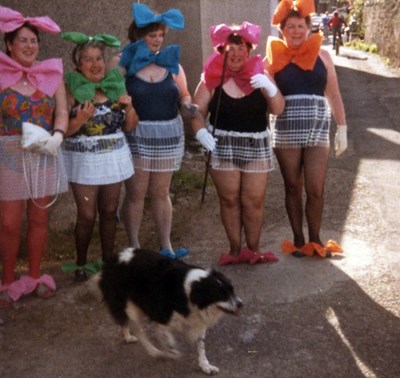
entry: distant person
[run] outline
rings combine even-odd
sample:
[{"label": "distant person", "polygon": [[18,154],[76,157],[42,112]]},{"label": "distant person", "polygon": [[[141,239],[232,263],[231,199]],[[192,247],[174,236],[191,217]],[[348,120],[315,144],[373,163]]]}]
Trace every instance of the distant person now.
[{"label": "distant person", "polygon": [[[39,31],[59,34],[60,28],[49,17],[26,17],[10,8],[0,7],[0,31],[4,32],[4,42],[6,54],[0,52],[0,253],[2,264],[2,280],[0,284],[0,307],[7,307],[24,295],[34,292],[40,297],[47,298],[55,294],[56,286],[53,278],[47,274],[41,275],[41,260],[45,252],[48,234],[48,208],[54,196],[68,190],[60,147],[68,124],[68,118],[65,89],[62,78],[63,68],[61,59],[50,59],[39,62],[40,38]],[[30,123],[46,130],[52,134],[48,141],[34,153],[22,149],[21,144],[22,127],[24,123]],[[21,240],[22,227],[25,211],[27,221],[26,244],[29,267],[28,275],[17,279],[15,272],[16,262]]]},{"label": "distant person", "polygon": [[346,22],[340,17],[339,16],[338,12],[334,12],[333,17],[329,20],[328,24],[329,28],[331,28],[333,33],[333,37],[332,41],[333,45],[333,48],[335,48],[335,44],[336,36],[339,35],[340,44],[342,45],[343,43],[342,38],[342,34],[343,26],[346,26]]},{"label": "distant person", "polygon": [[66,74],[70,115],[69,126],[63,148],[68,177],[77,207],[77,215],[75,227],[75,243],[77,255],[76,264],[66,265],[63,271],[75,271],[75,282],[87,281],[89,275],[100,268],[95,264],[87,262],[87,255],[97,215],[99,212],[99,232],[103,261],[112,257],[116,233],[117,215],[121,188],[124,180],[130,178],[134,173],[132,158],[123,132],[130,132],[137,125],[138,117],[132,103],[131,97],[127,95],[123,76],[117,68],[106,72],[105,47],[119,47],[120,41],[111,35],[101,34],[90,36],[77,32],[62,33],[63,38],[76,44],[72,56],[76,70]]},{"label": "distant person", "polygon": [[[284,40],[273,37],[268,38],[266,65],[276,82],[285,99],[285,111],[274,121],[273,144],[283,177],[285,188],[285,204],[293,235],[293,242],[285,241],[282,246],[283,251],[299,257],[316,253],[324,257],[342,251],[336,242],[323,243],[320,236],[323,208],[324,187],[328,166],[330,143],[329,139],[331,111],[337,125],[334,148],[337,156],[347,149],[347,130],[345,112],[332,59],[327,51],[320,48],[322,44],[322,36],[318,34],[310,34],[311,23],[310,14],[314,12],[314,3],[305,0],[296,2],[296,8],[286,7],[284,2],[280,2],[273,17],[273,25],[278,25]],[[303,229],[303,219],[304,211],[308,227],[308,242],[306,242]],[[306,195],[305,210],[303,206],[303,189]]]},{"label": "distant person", "polygon": [[328,11],[327,13],[326,11],[321,19],[322,31],[323,31],[324,39],[326,39],[327,41],[329,34],[329,26],[328,24],[330,19]]},{"label": "distant person", "polygon": [[[194,97],[194,102],[198,107],[199,113],[192,121],[192,128],[201,144],[211,153],[210,174],[216,187],[220,206],[220,214],[229,244],[229,249],[221,254],[219,260],[220,265],[244,263],[261,263],[278,261],[271,251],[263,251],[260,242],[265,213],[265,197],[270,172],[274,169],[272,148],[267,113],[279,114],[283,111],[284,100],[271,77],[264,71],[261,56],[250,57],[250,53],[259,42],[260,26],[246,22],[240,25],[227,25],[223,24],[212,26],[210,30],[211,38],[216,51],[206,62],[201,80],[197,87]],[[205,122],[209,117],[209,124]],[[215,143],[213,135],[217,138]]]}]

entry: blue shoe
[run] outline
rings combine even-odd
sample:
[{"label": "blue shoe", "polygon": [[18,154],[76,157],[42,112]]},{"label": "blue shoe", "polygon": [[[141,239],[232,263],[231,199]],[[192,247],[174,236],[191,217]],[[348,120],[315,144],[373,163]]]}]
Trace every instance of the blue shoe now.
[{"label": "blue shoe", "polygon": [[161,249],[159,253],[164,256],[174,260],[175,258],[176,260],[176,256],[175,255],[171,250],[167,249]]},{"label": "blue shoe", "polygon": [[184,248],[179,248],[179,249],[175,251],[175,258],[178,259],[182,258],[188,255],[191,252],[188,249]]}]

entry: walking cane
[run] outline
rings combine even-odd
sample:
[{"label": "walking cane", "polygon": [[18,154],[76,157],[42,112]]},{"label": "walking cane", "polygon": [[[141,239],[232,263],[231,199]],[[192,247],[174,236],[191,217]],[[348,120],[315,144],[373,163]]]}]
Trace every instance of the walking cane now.
[{"label": "walking cane", "polygon": [[[227,62],[228,52],[229,54],[229,48],[227,47],[224,51],[224,57],[222,70],[220,83],[217,101],[214,122],[212,126],[212,130],[211,133],[213,137],[214,137],[217,124],[220,107],[222,90],[222,87],[224,83],[225,74]],[[206,161],[205,174],[202,191],[201,204],[201,206],[204,202],[208,176],[211,157],[211,151],[208,151]]]}]

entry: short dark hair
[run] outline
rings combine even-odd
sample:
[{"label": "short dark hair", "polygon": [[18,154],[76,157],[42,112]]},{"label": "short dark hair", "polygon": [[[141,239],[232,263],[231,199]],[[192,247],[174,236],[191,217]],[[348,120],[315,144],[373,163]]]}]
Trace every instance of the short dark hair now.
[{"label": "short dark hair", "polygon": [[292,9],[291,9],[286,16],[280,23],[279,26],[282,31],[286,25],[287,19],[292,17],[301,19],[304,18],[308,27],[311,28],[311,19],[310,15],[308,15],[305,17],[302,16],[298,10]]},{"label": "short dark hair", "polygon": [[11,53],[7,47],[7,43],[11,43],[12,44],[15,39],[16,38],[19,31],[24,27],[28,29],[35,34],[38,40],[38,42],[40,42],[39,29],[35,26],[29,23],[30,22],[25,22],[22,26],[10,32],[5,33],[4,38],[4,42],[6,50],[6,53],[9,57]]},{"label": "short dark hair", "polygon": [[158,30],[162,30],[165,34],[166,33],[168,29],[166,25],[160,22],[151,23],[141,28],[138,27],[134,21],[133,20],[129,27],[128,32],[128,38],[131,42],[135,42],[139,40],[144,38],[148,33],[153,32]]},{"label": "short dark hair", "polygon": [[[253,49],[253,45],[249,42],[239,35],[235,33],[232,33],[227,39],[225,43],[225,45],[229,44],[233,44],[240,45],[244,42],[246,45],[249,54],[252,49]],[[217,51],[220,53],[222,53],[224,49],[224,45],[221,45],[217,47]]]}]

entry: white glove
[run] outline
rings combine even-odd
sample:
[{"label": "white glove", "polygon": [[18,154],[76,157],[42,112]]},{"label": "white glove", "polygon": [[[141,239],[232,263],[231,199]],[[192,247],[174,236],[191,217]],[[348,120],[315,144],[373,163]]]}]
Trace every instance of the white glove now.
[{"label": "white glove", "polygon": [[278,90],[275,84],[264,74],[257,74],[253,76],[252,75],[250,83],[251,85],[254,89],[262,89],[262,88],[266,90],[268,97],[274,97],[276,94]]},{"label": "white glove", "polygon": [[347,142],[347,125],[338,125],[337,127],[337,131],[335,135],[334,144],[334,149],[337,157],[344,152],[347,148],[348,143]]},{"label": "white glove", "polygon": [[40,148],[39,152],[47,155],[51,155],[56,156],[57,154],[57,150],[60,146],[63,141],[63,134],[60,132],[54,132],[54,134],[52,135],[44,146]]},{"label": "white glove", "polygon": [[205,128],[202,128],[196,132],[196,138],[202,145],[207,151],[211,152],[215,149],[216,145],[215,139],[214,138],[212,134]]}]

